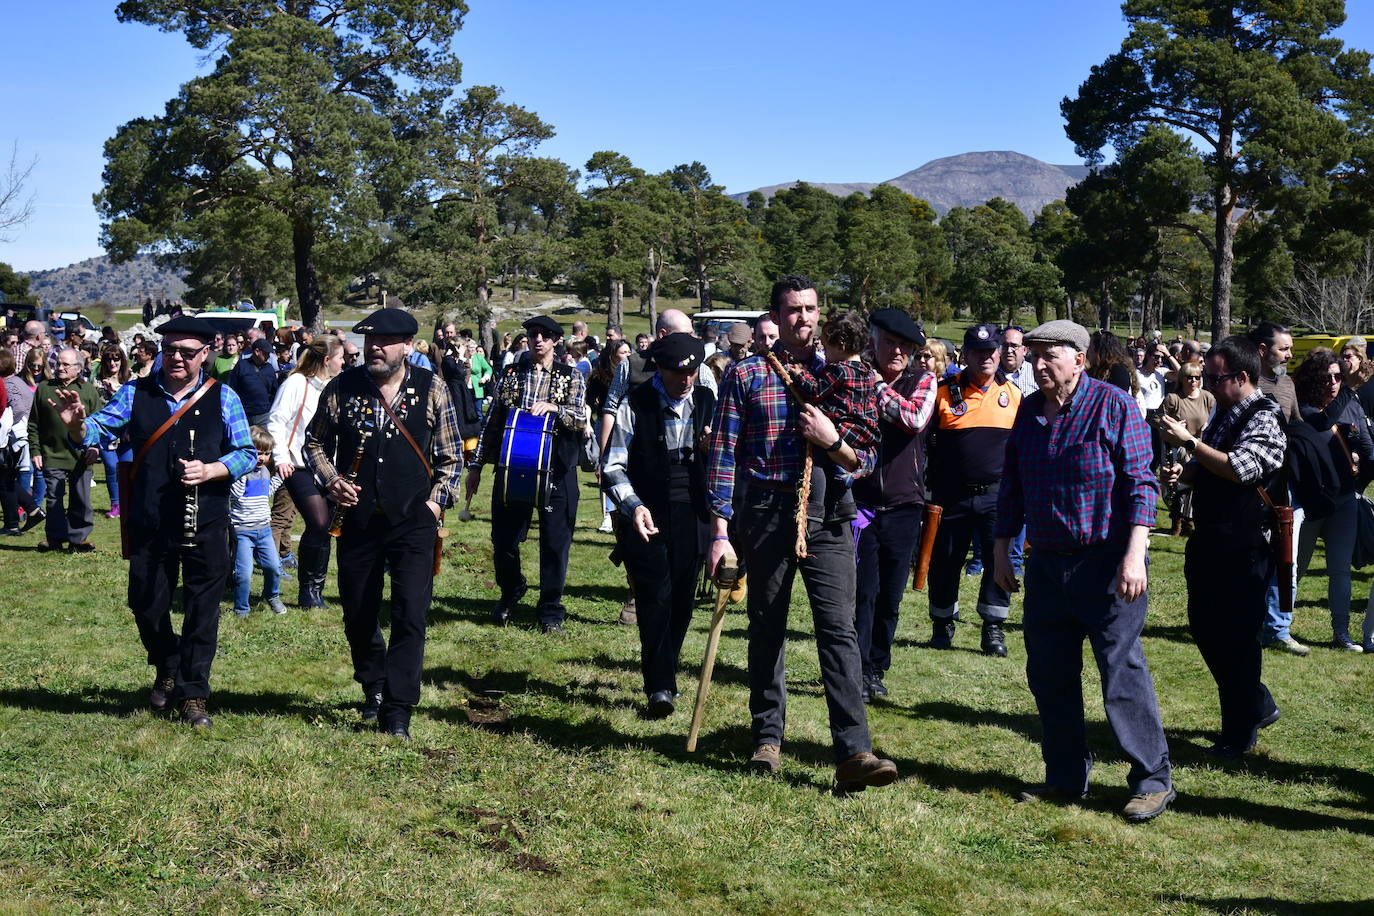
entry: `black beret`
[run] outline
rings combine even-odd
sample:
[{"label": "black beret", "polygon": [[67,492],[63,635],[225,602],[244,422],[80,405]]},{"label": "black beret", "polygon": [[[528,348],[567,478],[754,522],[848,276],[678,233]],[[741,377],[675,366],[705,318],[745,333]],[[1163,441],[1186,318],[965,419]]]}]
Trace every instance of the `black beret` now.
[{"label": "black beret", "polygon": [[266,338],[257,338],[252,345],[252,349],[261,351],[270,355],[272,351],[272,347]]},{"label": "black beret", "polygon": [[998,349],[1001,345],[1001,335],[993,324],[980,324],[966,329],[963,341],[963,350],[976,349]]},{"label": "black beret", "polygon": [[561,338],[564,334],[564,328],[551,317],[546,315],[538,315],[530,318],[523,322],[523,328],[528,332],[540,330],[555,337]]},{"label": "black beret", "polygon": [[695,371],[705,359],[705,343],[690,333],[679,332],[667,335],[655,341],[651,346],[649,352],[657,368],[689,373]]},{"label": "black beret", "polygon": [[418,322],[410,313],[398,308],[389,307],[377,310],[353,326],[352,332],[367,335],[413,337],[418,331]]},{"label": "black beret", "polygon": [[906,311],[894,308],[885,308],[874,311],[869,318],[869,325],[888,332],[898,337],[911,342],[917,346],[924,346],[926,339],[921,327]]},{"label": "black beret", "polygon": [[154,329],[159,334],[165,337],[170,335],[195,337],[206,343],[212,342],[216,334],[214,327],[208,321],[190,316],[180,316],[171,319]]}]

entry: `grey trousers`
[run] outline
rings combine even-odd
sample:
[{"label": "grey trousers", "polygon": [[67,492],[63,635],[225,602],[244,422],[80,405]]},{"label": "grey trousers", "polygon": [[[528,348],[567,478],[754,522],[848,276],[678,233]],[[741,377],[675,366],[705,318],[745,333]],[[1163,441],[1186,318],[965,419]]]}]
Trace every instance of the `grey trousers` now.
[{"label": "grey trousers", "polygon": [[794,520],[795,494],[751,487],[736,517],[736,533],[749,573],[748,603],[749,635],[748,658],[752,736],[755,744],[783,744],[786,700],[784,656],[790,596],[797,571],[801,573],[810,601],[835,758],[838,762],[872,747],[860,692],[861,664],[854,622],[855,564],[854,543],[848,519],[810,523],[808,557],[798,562],[795,556],[796,529]]},{"label": "grey trousers", "polygon": [[85,543],[93,530],[93,512],[90,499],[93,473],[88,467],[79,473],[60,469],[50,469],[45,466],[43,473],[47,490],[45,505],[45,539],[54,547],[68,541],[74,544]]}]

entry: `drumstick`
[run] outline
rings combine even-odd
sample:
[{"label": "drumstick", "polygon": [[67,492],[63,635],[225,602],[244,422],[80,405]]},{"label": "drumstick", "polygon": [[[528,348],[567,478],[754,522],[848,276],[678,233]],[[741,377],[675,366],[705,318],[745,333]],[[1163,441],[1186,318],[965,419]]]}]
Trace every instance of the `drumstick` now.
[{"label": "drumstick", "polygon": [[722,560],[716,577],[717,597],[708,635],[708,640],[686,746],[687,752],[695,752],[697,739],[704,715],[705,705],[711,681],[727,603],[738,576],[738,568],[730,556]]}]

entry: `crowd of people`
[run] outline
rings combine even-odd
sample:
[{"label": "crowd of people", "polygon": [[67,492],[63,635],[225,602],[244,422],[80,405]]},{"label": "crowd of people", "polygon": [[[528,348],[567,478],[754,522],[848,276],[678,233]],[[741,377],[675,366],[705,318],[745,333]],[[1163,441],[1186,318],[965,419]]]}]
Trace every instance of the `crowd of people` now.
[{"label": "crowd of people", "polygon": [[[404,739],[420,692],[426,619],[451,507],[467,522],[489,464],[496,625],[513,622],[529,589],[519,550],[538,520],[536,623],[548,635],[564,632],[569,553],[579,500],[579,469],[594,470],[600,483],[600,530],[612,534],[629,593],[619,619],[638,628],[646,715],[675,713],[681,652],[702,574],[746,573],[752,768],[773,774],[783,766],[786,624],[797,573],[810,600],[840,792],[890,784],[897,766],[873,754],[865,705],[885,696],[900,605],[912,575],[927,581],[932,650],[957,643],[961,578],[975,574],[980,652],[1003,659],[1013,596],[1021,592],[1027,679],[1044,724],[1045,781],[1021,800],[1072,801],[1086,793],[1091,762],[1084,726],[1080,652],[1086,638],[1098,663],[1109,723],[1130,766],[1128,820],[1151,820],[1174,800],[1167,744],[1140,639],[1148,604],[1147,547],[1162,496],[1172,523],[1155,533],[1187,538],[1188,625],[1217,687],[1222,721],[1212,753],[1240,758],[1281,712],[1261,678],[1263,646],[1307,656],[1290,631],[1292,598],[1319,538],[1325,546],[1333,649],[1374,652],[1374,592],[1357,638],[1349,632],[1359,494],[1374,476],[1374,392],[1363,338],[1307,353],[1291,377],[1292,333],[1271,321],[1213,344],[1154,336],[1125,340],[1060,319],[1032,329],[976,324],[955,344],[932,338],[903,310],[821,315],[815,285],[795,275],[775,283],[766,315],[703,341],[683,312],[667,309],[634,341],[610,327],[604,340],[537,315],[488,354],[470,332],[445,322],[424,342],[410,313],[384,307],[352,328],[365,342],[294,327],[223,335],[198,318],[176,317],[126,351],[108,328],[97,345],[74,334],[57,344],[40,322],[28,322],[0,346],[1,535],[19,536],[43,524],[38,550],[92,551],[91,471],[101,464],[130,565],[129,603],[155,675],[149,706],[178,708],[188,725],[210,727],[207,703],[221,601],[248,615],[254,566],[262,569],[261,607],[286,614],[280,583],[294,571],[300,608],[321,608],[334,540],[340,603],[365,719]],[[533,418],[549,441],[536,495],[517,497],[505,472],[519,418]],[[172,628],[169,603],[179,575],[183,586],[183,629]],[[390,633],[384,636],[378,618],[385,578],[391,578]],[[1292,568],[1275,550],[1290,532],[1297,548]]]}]

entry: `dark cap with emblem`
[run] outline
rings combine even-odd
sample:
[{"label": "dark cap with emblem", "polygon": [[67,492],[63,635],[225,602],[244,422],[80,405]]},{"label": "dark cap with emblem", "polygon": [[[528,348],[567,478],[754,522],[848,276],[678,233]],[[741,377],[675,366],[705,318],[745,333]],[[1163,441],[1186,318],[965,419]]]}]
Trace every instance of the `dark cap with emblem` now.
[{"label": "dark cap with emblem", "polygon": [[413,337],[418,331],[418,322],[410,313],[398,308],[390,307],[377,310],[353,326],[352,331],[359,334],[382,336]]},{"label": "dark cap with emblem", "polygon": [[926,342],[926,338],[920,325],[904,310],[893,308],[885,308],[874,311],[869,317],[869,322],[872,327],[885,331],[904,340],[910,341],[917,346],[923,346]]},{"label": "dark cap with emblem", "polygon": [[208,321],[190,316],[180,316],[173,318],[154,329],[159,334],[163,336],[188,336],[196,338],[206,343],[212,342],[216,334],[214,327]]},{"label": "dark cap with emblem", "polygon": [[689,373],[696,371],[705,358],[705,343],[690,333],[680,332],[667,335],[655,341],[651,346],[649,352],[657,368],[680,372]]},{"label": "dark cap with emblem", "polygon": [[539,330],[558,339],[564,336],[564,328],[552,317],[545,315],[538,315],[530,318],[523,322],[523,328],[528,332]]},{"label": "dark cap with emblem", "polygon": [[990,349],[998,349],[1001,345],[1001,336],[996,327],[989,324],[981,324],[968,328],[965,332],[963,340],[963,350]]}]

